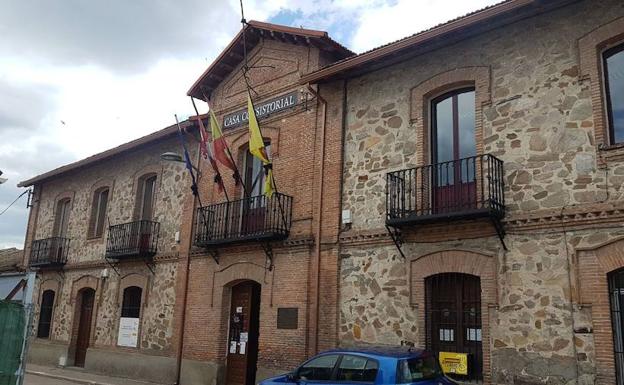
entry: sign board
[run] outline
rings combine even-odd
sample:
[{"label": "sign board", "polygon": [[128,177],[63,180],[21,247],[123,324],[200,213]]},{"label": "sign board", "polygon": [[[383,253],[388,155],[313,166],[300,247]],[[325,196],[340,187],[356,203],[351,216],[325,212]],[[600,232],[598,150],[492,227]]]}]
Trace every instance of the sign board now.
[{"label": "sign board", "polygon": [[[254,105],[256,116],[259,121],[263,118],[265,118],[274,113],[293,107],[298,104],[298,91],[294,91],[289,93]],[[248,121],[248,110],[247,108],[225,115],[223,119],[223,130],[230,129],[246,124]]]},{"label": "sign board", "polygon": [[139,322],[139,318],[120,317],[119,329],[118,340],[117,345],[127,347],[137,347],[138,341]]},{"label": "sign board", "polygon": [[450,373],[466,375],[468,374],[468,356],[466,353],[446,352],[439,352],[439,359],[440,365],[444,373]]}]

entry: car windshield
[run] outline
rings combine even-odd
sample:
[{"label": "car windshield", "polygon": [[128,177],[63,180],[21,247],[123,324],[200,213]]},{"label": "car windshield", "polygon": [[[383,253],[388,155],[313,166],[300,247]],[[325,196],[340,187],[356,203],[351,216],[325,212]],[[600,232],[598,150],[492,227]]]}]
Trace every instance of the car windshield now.
[{"label": "car windshield", "polygon": [[427,356],[425,357],[408,359],[399,361],[398,368],[398,383],[409,383],[427,380],[435,379],[442,374],[436,359],[434,356]]}]

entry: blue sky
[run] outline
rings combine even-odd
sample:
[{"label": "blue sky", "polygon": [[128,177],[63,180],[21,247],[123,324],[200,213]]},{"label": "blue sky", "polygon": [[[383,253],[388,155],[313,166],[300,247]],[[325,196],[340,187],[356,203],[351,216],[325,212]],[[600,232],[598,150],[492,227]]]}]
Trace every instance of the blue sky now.
[{"label": "blue sky", "polygon": [[[66,0],[59,2],[32,0],[0,1],[0,122],[0,169],[9,180],[0,186],[0,212],[24,190],[16,186],[18,182],[60,166],[111,148],[172,124],[174,112],[183,117],[192,114],[192,107],[186,95],[188,88],[238,32],[241,26],[239,0],[118,0],[98,1]],[[326,31],[335,39],[357,53],[409,35],[498,1],[481,0],[245,0],[246,18]],[[0,248],[23,246],[28,213],[24,198],[0,217]]]}]

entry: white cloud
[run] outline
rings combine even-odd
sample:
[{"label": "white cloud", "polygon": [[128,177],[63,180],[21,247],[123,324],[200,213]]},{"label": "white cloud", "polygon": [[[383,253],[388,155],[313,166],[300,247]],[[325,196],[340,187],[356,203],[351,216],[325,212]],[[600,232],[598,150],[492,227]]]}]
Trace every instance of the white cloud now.
[{"label": "white cloud", "polygon": [[500,2],[500,0],[473,0],[451,1],[429,0],[398,0],[397,2],[368,8],[363,11],[359,18],[359,27],[354,33],[350,48],[357,52],[362,52],[413,34],[481,8]]}]

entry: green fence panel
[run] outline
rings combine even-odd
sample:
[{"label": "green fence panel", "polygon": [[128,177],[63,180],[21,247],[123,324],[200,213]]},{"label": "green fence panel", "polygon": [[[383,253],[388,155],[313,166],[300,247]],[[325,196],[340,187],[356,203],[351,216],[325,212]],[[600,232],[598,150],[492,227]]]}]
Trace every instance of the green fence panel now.
[{"label": "green fence panel", "polygon": [[18,380],[16,373],[20,365],[24,337],[25,319],[25,311],[23,305],[7,301],[0,301],[0,385],[16,385]]}]

